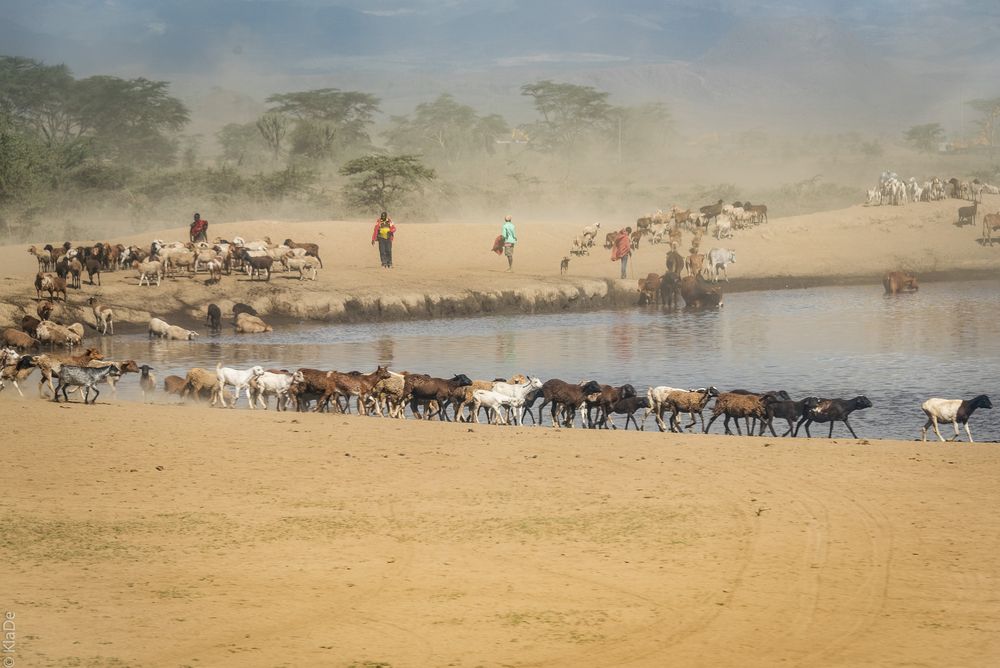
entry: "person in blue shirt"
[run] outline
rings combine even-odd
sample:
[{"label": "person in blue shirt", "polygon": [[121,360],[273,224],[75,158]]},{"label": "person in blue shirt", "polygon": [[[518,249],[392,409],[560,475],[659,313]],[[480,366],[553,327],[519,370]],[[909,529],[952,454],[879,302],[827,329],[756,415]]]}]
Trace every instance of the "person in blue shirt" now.
[{"label": "person in blue shirt", "polygon": [[512,217],[507,215],[501,231],[501,235],[503,243],[504,253],[508,262],[508,272],[512,271],[513,255],[514,247],[517,241],[515,227],[512,221]]}]

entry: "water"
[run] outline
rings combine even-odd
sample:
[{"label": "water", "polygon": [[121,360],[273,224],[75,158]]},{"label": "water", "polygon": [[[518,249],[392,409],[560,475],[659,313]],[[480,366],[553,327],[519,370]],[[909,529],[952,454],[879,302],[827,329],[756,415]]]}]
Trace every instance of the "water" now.
[{"label": "water", "polygon": [[[614,385],[630,382],[642,393],[648,385],[786,390],[796,399],[804,396],[851,397],[864,393],[875,405],[850,419],[860,437],[914,438],[924,419],[918,405],[928,397],[968,398],[984,392],[1000,402],[1000,347],[996,338],[1000,321],[1000,280],[927,284],[916,294],[887,297],[874,285],[731,294],[720,312],[665,313],[650,307],[583,313],[344,325],[304,324],[263,335],[207,334],[195,342],[148,340],[144,334],[100,338],[101,348],[110,359],[132,358],[156,367],[158,379],[170,374],[184,375],[191,366],[214,368],[217,361],[239,368],[259,363],[267,368],[312,368],[371,371],[377,364],[447,377],[460,372],[482,380],[519,373],[571,381],[593,378]],[[977,412],[971,423],[976,440],[1000,439],[1000,405],[997,410]],[[138,399],[137,381],[131,375],[122,385],[120,399]],[[833,436],[849,434],[838,424]]]}]

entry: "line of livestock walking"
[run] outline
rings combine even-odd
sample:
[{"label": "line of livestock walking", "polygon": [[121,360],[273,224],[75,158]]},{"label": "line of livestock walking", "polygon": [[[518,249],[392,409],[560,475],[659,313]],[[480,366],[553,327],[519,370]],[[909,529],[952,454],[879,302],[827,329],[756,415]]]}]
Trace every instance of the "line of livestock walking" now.
[{"label": "line of livestock walking", "polygon": [[[329,371],[305,368],[294,371],[262,368],[237,369],[217,364],[215,369],[193,368],[184,376],[166,376],[162,390],[169,395],[210,401],[212,406],[235,407],[244,395],[250,408],[267,408],[272,397],[277,410],[350,413],[352,400],[357,414],[404,419],[407,407],[414,418],[478,423],[483,412],[488,422],[499,425],[542,424],[546,407],[552,427],[619,428],[614,419],[624,417],[624,426],[642,430],[651,416],[660,431],[682,432],[699,424],[706,434],[721,416],[725,433],[731,435],[730,422],[741,435],[741,419],[748,435],[776,435],[774,420],[788,424],[781,436],[796,436],[804,426],[807,438],[814,423],[829,424],[828,437],[832,437],[834,424],[841,421],[854,438],[858,438],[848,419],[856,411],[872,407],[872,402],[865,396],[829,399],[812,396],[795,401],[784,391],[753,392],[737,389],[720,393],[715,387],[684,389],[665,386],[649,387],[642,397],[630,383],[615,387],[592,380],[578,383],[520,375],[492,380],[473,380],[461,373],[448,379],[412,372],[395,373],[380,365],[371,373]],[[49,354],[29,355],[7,348],[0,350],[0,391],[9,380],[23,397],[20,386],[37,368],[40,374],[38,393],[41,398],[47,388],[54,401],[70,401],[69,392],[82,390],[84,403],[95,403],[102,384],[116,385],[125,374],[137,374],[144,401],[150,401],[157,388],[155,369],[132,360],[108,361],[94,348],[75,356]],[[972,442],[969,419],[976,410],[993,408],[986,394],[968,400],[931,398],[920,405],[927,418],[921,436],[923,440],[931,427],[943,442],[938,423],[952,423],[957,440],[961,423]],[[707,423],[703,414],[714,400]],[[690,422],[682,427],[681,416],[690,417]]]}]

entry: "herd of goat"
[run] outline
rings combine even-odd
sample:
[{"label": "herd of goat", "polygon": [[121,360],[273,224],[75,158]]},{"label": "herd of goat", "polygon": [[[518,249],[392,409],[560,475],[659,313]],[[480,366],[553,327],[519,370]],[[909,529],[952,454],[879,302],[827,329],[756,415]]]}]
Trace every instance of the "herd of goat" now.
[{"label": "herd of goat", "polygon": [[[795,401],[784,391],[752,392],[738,389],[720,393],[715,387],[685,389],[666,386],[649,387],[642,397],[630,383],[616,387],[590,380],[578,383],[520,375],[492,380],[472,380],[463,373],[445,379],[419,373],[397,373],[380,366],[370,373],[331,371],[307,368],[292,371],[254,366],[245,370],[218,365],[214,369],[192,368],[184,377],[172,375],[163,379],[164,393],[211,402],[211,406],[235,407],[244,395],[250,408],[267,408],[272,397],[277,410],[351,412],[351,401],[359,414],[404,419],[407,407],[414,418],[478,423],[482,411],[488,422],[500,425],[523,425],[525,418],[541,426],[546,406],[553,427],[572,427],[578,422],[586,428],[616,428],[615,416],[624,416],[626,431],[631,424],[640,431],[652,415],[660,431],[682,432],[700,423],[705,434],[721,416],[725,433],[731,435],[730,422],[741,435],[740,420],[744,421],[747,435],[770,433],[775,436],[774,419],[788,422],[782,436],[797,436],[802,427],[809,438],[812,423],[828,423],[831,438],[835,422],[842,422],[854,438],[858,438],[849,421],[852,412],[873,406],[866,396],[828,399],[811,396]],[[23,397],[19,384],[39,370],[38,395],[43,397],[46,387],[54,401],[69,401],[69,393],[82,389],[84,403],[95,402],[100,393],[99,385],[110,384],[113,390],[124,374],[137,373],[144,402],[151,399],[158,386],[153,367],[132,360],[108,361],[97,349],[89,348],[79,355],[21,354],[11,347],[0,349],[0,391],[9,380]],[[928,399],[920,406],[927,417],[921,437],[932,427],[943,442],[938,423],[952,423],[957,440],[960,424],[964,426],[970,443],[973,439],[967,422],[977,408],[992,408],[988,396],[980,395],[969,400]],[[707,423],[703,414],[714,400]],[[691,422],[682,426],[681,415],[689,416]]]}]

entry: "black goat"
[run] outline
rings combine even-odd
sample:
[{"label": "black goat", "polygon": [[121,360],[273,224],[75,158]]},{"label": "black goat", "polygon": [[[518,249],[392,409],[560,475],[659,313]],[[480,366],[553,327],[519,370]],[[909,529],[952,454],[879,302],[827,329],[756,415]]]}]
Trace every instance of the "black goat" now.
[{"label": "black goat", "polygon": [[635,418],[634,413],[640,409],[645,409],[649,407],[649,400],[645,397],[640,397],[633,396],[621,399],[610,406],[606,419],[612,429],[618,429],[611,418],[612,414],[626,415],[625,431],[627,430],[630,421],[635,424],[636,430],[642,430],[642,428]]},{"label": "black goat", "polygon": [[259,316],[258,312],[251,306],[247,304],[243,303],[236,303],[233,307],[232,311],[234,319],[241,313],[246,313],[255,316]]},{"label": "black goat", "polygon": [[854,439],[858,438],[848,420],[850,414],[855,411],[873,406],[869,399],[863,395],[850,399],[817,399],[806,404],[804,413],[796,426],[794,434],[796,437],[800,427],[805,425],[807,437],[811,437],[809,430],[809,425],[814,422],[822,423],[830,422],[830,429],[827,437],[832,438],[833,423],[839,421],[844,422]]}]

